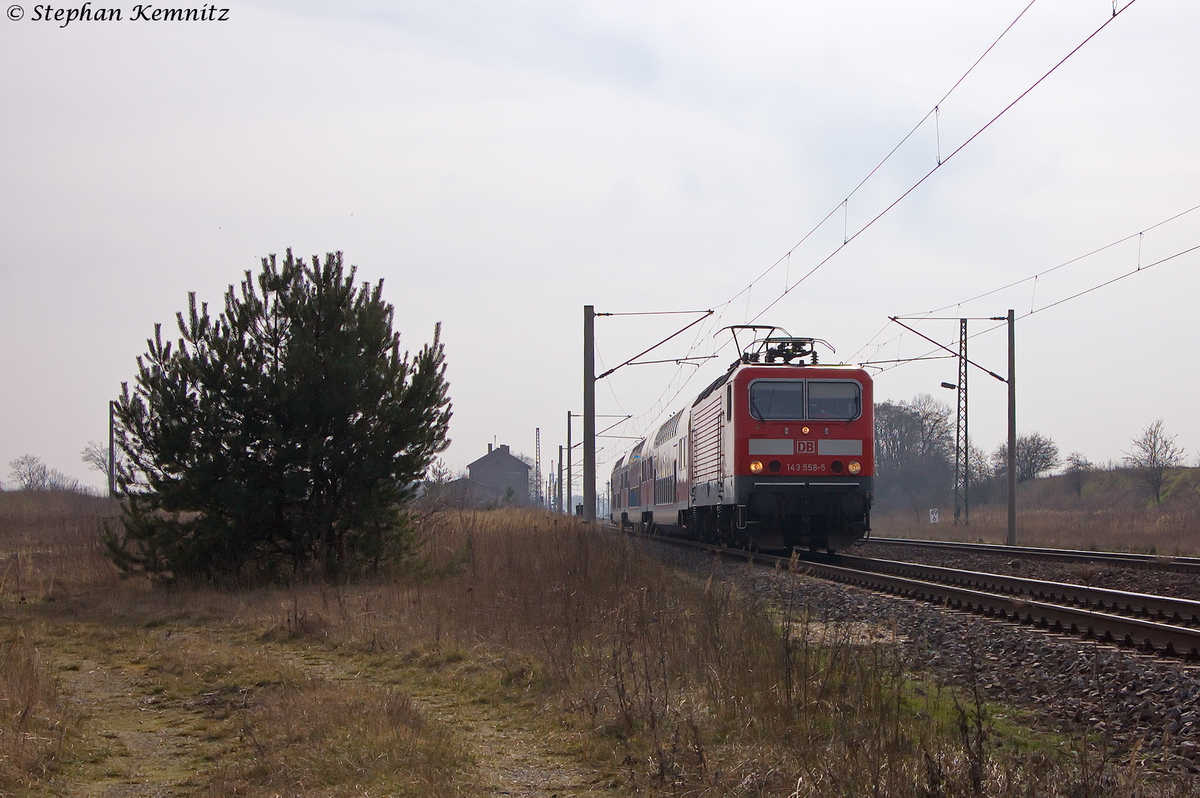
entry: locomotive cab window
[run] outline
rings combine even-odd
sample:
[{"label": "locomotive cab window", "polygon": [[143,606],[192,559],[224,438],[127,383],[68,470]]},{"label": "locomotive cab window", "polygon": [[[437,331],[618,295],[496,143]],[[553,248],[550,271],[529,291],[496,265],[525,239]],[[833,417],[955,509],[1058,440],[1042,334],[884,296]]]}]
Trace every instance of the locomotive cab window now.
[{"label": "locomotive cab window", "polygon": [[799,420],[804,418],[804,382],[800,380],[757,380],[749,386],[749,409],[752,416],[761,420]]},{"label": "locomotive cab window", "polygon": [[838,382],[808,382],[808,418],[815,420],[851,420],[859,417],[861,410],[861,388],[857,383],[844,381]]}]

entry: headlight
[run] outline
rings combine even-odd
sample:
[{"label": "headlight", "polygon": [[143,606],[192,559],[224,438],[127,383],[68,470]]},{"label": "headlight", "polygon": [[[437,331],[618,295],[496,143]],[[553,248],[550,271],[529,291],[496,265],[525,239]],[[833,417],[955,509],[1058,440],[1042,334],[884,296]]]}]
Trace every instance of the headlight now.
[{"label": "headlight", "polygon": [[755,460],[750,463],[750,469],[751,473],[756,474],[763,472],[763,462]]},{"label": "headlight", "polygon": [[848,469],[849,473],[855,475],[859,474],[862,468],[861,463],[858,461],[851,460],[848,465]]}]

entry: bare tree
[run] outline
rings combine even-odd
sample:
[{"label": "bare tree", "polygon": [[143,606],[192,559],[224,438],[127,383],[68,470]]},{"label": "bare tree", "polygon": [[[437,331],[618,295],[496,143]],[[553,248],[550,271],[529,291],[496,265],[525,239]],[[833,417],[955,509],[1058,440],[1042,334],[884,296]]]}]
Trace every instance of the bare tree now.
[{"label": "bare tree", "polygon": [[927,394],[922,394],[907,402],[881,402],[875,408],[876,459],[880,504],[900,505],[906,503],[917,506],[942,500],[953,484],[954,439],[950,407]]},{"label": "bare tree", "polygon": [[1184,461],[1186,451],[1175,443],[1176,435],[1167,435],[1162,419],[1158,419],[1142,431],[1140,437],[1132,439],[1131,451],[1125,453],[1124,460],[1130,467],[1138,471],[1142,482],[1153,493],[1156,505],[1161,503],[1166,469],[1180,466]]},{"label": "bare tree", "polygon": [[968,440],[969,490],[970,502],[972,506],[977,506],[991,502],[996,498],[998,492],[1002,487],[995,482],[996,474],[988,454],[973,441]]},{"label": "bare tree", "polygon": [[[1016,457],[1017,482],[1023,482],[1032,480],[1042,473],[1057,467],[1060,462],[1057,445],[1047,436],[1035,432],[1017,438]],[[992,463],[995,475],[1001,477],[1007,473],[1007,444],[1002,442],[992,456]]]},{"label": "bare tree", "polygon": [[109,447],[94,441],[89,441],[86,447],[81,453],[81,460],[92,469],[101,472],[104,476],[107,484],[111,484],[110,477],[110,456]]},{"label": "bare tree", "polygon": [[9,465],[12,470],[8,476],[19,483],[19,490],[43,491],[47,490],[84,491],[78,480],[46,465],[36,456],[27,454],[10,461]]},{"label": "bare tree", "polygon": [[1085,474],[1096,469],[1093,463],[1080,452],[1072,452],[1066,459],[1065,473],[1069,484],[1078,496],[1082,497],[1082,488]]},{"label": "bare tree", "polygon": [[887,466],[902,467],[928,457],[947,459],[953,456],[953,430],[950,418],[950,407],[927,394],[916,396],[911,402],[884,402],[876,406],[877,460],[883,460]]},{"label": "bare tree", "polygon": [[9,465],[11,469],[9,477],[19,483],[19,490],[46,490],[49,480],[49,469],[37,456],[27,454],[10,461]]},{"label": "bare tree", "polygon": [[987,454],[977,445],[972,441],[968,441],[968,447],[969,451],[970,483],[973,487],[987,483],[993,479],[996,475],[993,467],[988,458]]}]

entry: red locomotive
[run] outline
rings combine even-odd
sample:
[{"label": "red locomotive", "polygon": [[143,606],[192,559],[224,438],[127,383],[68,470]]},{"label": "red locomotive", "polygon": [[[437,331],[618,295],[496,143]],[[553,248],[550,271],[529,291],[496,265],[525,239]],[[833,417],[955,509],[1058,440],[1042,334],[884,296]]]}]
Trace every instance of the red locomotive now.
[{"label": "red locomotive", "polygon": [[797,547],[833,551],[865,538],[869,534],[874,470],[872,380],[864,370],[855,367],[818,365],[814,339],[791,337],[778,328],[748,325],[732,328],[734,335],[750,333],[754,340],[725,374],[706,387],[689,407],[680,410],[615,463],[610,484],[611,517],[615,524],[636,524],[709,542],[775,551]]}]

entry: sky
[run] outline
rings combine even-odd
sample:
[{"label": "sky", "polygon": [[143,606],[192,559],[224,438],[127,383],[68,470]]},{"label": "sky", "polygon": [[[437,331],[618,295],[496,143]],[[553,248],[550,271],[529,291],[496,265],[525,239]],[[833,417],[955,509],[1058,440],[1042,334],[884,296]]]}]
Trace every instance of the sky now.
[{"label": "sky", "polygon": [[[417,351],[442,323],[453,411],[446,465],[459,472],[496,442],[533,457],[539,427],[545,472],[566,440],[566,414],[582,412],[582,306],[604,313],[716,311],[646,359],[704,358],[693,362],[624,367],[597,385],[601,428],[630,415],[600,441],[600,480],[623,449],[690,400],[736,357],[723,327],[755,321],[828,341],[822,362],[873,362],[877,400],[903,401],[925,392],[952,404],[953,359],[889,363],[929,355],[935,348],[888,317],[956,347],[959,317],[970,317],[970,359],[1003,376],[1007,371],[1006,330],[988,319],[1015,309],[1019,432],[1039,432],[1099,463],[1119,461],[1141,429],[1160,417],[1193,463],[1200,448],[1196,354],[1200,209],[1200,108],[1200,5],[1180,0],[1028,0],[816,3],[751,0],[741,3],[560,0],[329,3],[217,1],[226,21],[152,21],[123,0],[87,6],[122,10],[121,21],[62,21],[23,0],[0,23],[0,481],[14,458],[28,453],[92,486],[103,482],[79,460],[88,441],[107,441],[107,403],[130,380],[157,322],[170,332],[190,290],[213,305],[267,254],[342,252],[364,281],[382,280],[404,346]],[[599,371],[614,367],[700,316],[602,316],[595,322]],[[969,377],[971,438],[989,452],[1006,436],[1006,385],[975,369]]]}]

